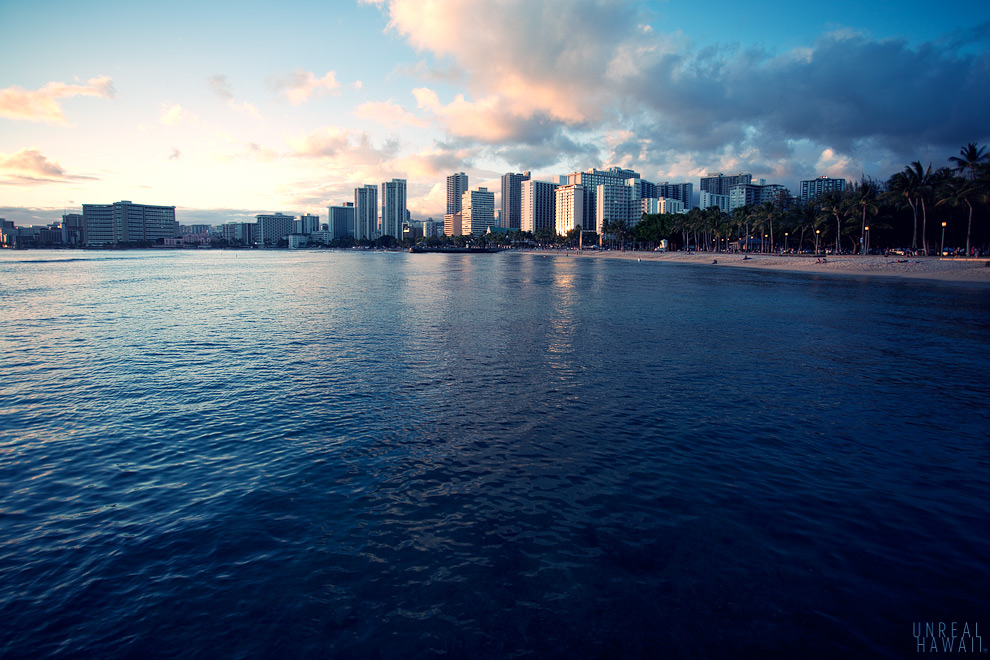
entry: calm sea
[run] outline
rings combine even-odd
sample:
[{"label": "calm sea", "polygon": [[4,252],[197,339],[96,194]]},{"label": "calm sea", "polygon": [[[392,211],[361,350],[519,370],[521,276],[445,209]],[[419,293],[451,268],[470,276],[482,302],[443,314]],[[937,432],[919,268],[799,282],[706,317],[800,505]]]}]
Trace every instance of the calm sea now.
[{"label": "calm sea", "polygon": [[80,253],[32,251],[0,253],[0,656],[94,658],[614,658],[916,657],[918,622],[974,622],[990,648],[990,289],[532,254],[416,255],[401,253],[246,251]]}]

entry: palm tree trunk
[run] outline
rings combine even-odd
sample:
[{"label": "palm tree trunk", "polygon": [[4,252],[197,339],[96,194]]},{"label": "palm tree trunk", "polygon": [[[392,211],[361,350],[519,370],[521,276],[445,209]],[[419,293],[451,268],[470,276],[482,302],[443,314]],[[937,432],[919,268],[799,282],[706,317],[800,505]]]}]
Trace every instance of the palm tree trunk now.
[{"label": "palm tree trunk", "polygon": [[973,212],[973,208],[971,203],[968,198],[966,201],[969,211],[968,218],[967,234],[966,249],[966,257],[970,257],[970,241],[972,220]]},{"label": "palm tree trunk", "polygon": [[836,249],[836,255],[838,255],[841,249],[840,245],[841,229],[840,217],[838,213],[834,213],[837,224]]},{"label": "palm tree trunk", "polygon": [[864,203],[862,210],[861,236],[860,245],[860,253],[865,256],[865,236],[866,214],[866,206]]},{"label": "palm tree trunk", "polygon": [[917,231],[918,225],[917,208],[916,204],[910,196],[908,199],[910,205],[912,209],[914,222],[913,227],[912,246],[912,250],[917,250]]},{"label": "palm tree trunk", "polygon": [[928,256],[926,225],[927,220],[926,207],[924,197],[921,197],[922,215],[922,245],[924,252],[925,256]]}]

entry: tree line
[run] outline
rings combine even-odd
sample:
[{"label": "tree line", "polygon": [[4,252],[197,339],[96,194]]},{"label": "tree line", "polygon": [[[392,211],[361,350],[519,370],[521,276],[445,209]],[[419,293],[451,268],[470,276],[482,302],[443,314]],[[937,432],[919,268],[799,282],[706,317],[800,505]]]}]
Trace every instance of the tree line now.
[{"label": "tree line", "polygon": [[861,254],[899,248],[918,254],[935,254],[943,251],[970,255],[977,251],[987,254],[990,240],[990,157],[985,147],[971,143],[960,149],[959,155],[948,159],[949,165],[937,168],[915,161],[883,181],[864,176],[841,191],[830,192],[811,200],[799,203],[785,194],[763,204],[743,206],[728,214],[715,207],[704,209],[695,208],[682,215],[645,215],[641,221],[627,231],[637,242],[656,243],[667,238],[675,249],[722,251],[729,249],[771,252],[823,251]]},{"label": "tree line", "polygon": [[477,237],[445,237],[429,240],[434,243],[563,246],[602,244],[606,246],[651,249],[667,241],[670,249],[712,251],[874,253],[900,248],[911,254],[936,254],[943,251],[968,255],[990,252],[990,152],[972,143],[960,149],[959,155],[949,158],[947,166],[937,168],[915,161],[883,181],[866,176],[844,188],[801,203],[785,194],[765,203],[745,206],[727,214],[717,207],[695,208],[683,214],[646,214],[633,226],[615,220],[603,223],[603,235],[577,229],[560,236],[548,228],[532,232],[511,231]]}]

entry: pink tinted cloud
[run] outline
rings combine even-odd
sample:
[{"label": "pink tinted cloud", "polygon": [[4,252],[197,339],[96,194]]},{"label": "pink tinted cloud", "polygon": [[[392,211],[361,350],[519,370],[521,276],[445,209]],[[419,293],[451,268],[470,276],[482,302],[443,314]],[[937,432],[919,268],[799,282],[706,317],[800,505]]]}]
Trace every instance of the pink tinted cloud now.
[{"label": "pink tinted cloud", "polygon": [[87,81],[86,85],[50,82],[37,90],[28,90],[15,86],[0,90],[0,117],[11,119],[60,124],[68,123],[62,111],[60,100],[76,96],[87,96],[101,98],[114,98],[115,90],[111,79],[106,76],[98,76]]}]

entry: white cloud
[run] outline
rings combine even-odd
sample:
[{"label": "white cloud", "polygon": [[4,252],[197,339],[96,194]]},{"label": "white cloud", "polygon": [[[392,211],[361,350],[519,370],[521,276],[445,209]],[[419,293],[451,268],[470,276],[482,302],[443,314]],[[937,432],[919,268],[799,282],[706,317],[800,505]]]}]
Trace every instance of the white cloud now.
[{"label": "white cloud", "polygon": [[191,116],[178,104],[163,103],[160,115],[160,122],[165,125],[176,125],[184,120],[188,120]]},{"label": "white cloud", "polygon": [[390,128],[404,125],[416,127],[425,127],[428,123],[417,117],[389,99],[384,102],[367,102],[355,108],[354,115],[359,118],[376,122]]},{"label": "white cloud", "polygon": [[336,79],[336,71],[330,71],[319,79],[311,72],[298,70],[286,77],[274,80],[273,86],[284,93],[291,104],[297,106],[306,102],[315,94],[338,93],[342,86]]}]

